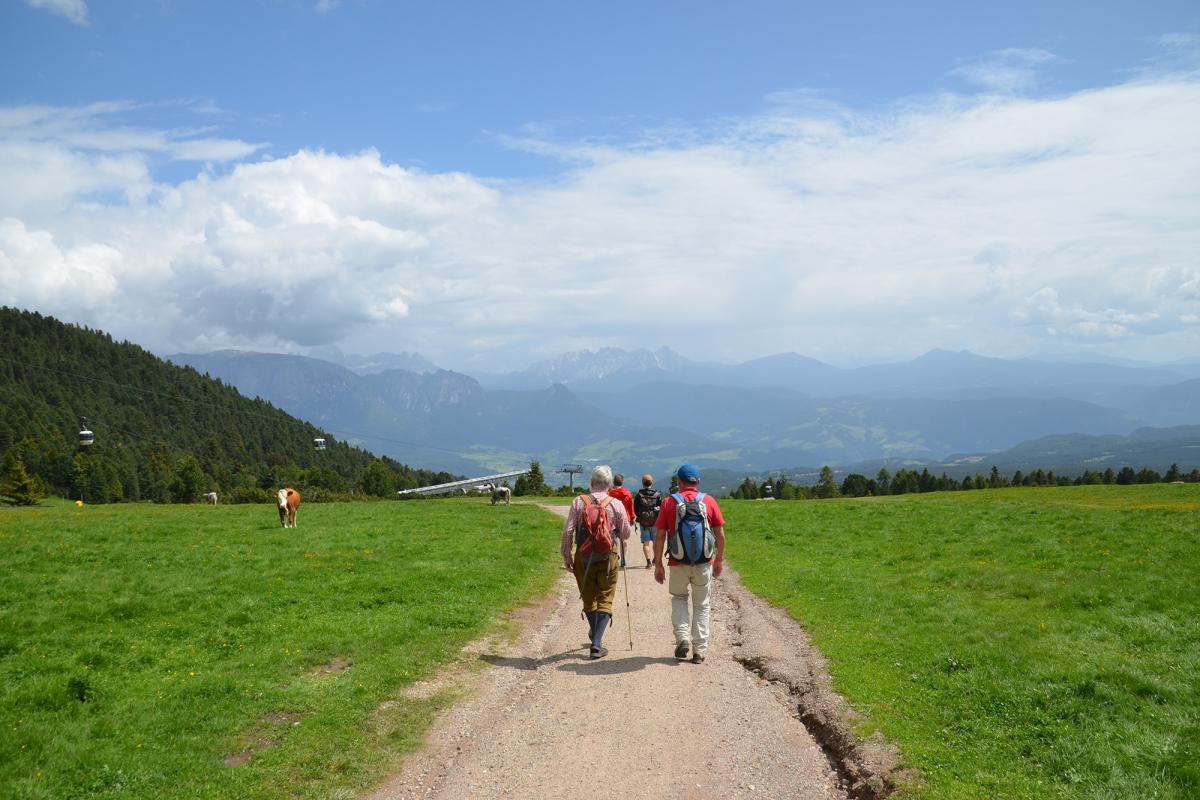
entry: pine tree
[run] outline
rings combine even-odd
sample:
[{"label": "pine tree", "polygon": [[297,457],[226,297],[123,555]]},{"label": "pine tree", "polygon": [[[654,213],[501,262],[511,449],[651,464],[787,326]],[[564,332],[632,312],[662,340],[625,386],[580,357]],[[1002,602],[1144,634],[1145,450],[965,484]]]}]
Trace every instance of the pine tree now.
[{"label": "pine tree", "polygon": [[832,469],[827,465],[822,467],[817,485],[814,488],[814,495],[819,498],[824,499],[833,498],[839,496],[839,489]]},{"label": "pine tree", "polygon": [[534,495],[547,495],[551,493],[550,488],[546,485],[539,461],[533,460],[530,464],[528,473],[517,478],[513,491],[515,496]]},{"label": "pine tree", "polygon": [[196,502],[203,491],[207,480],[197,460],[189,454],[180,460],[175,469],[169,487],[173,502],[188,503]]},{"label": "pine tree", "polygon": [[395,476],[382,461],[375,460],[365,468],[359,480],[359,487],[363,493],[372,496],[382,497],[391,495],[395,490],[396,481]]},{"label": "pine tree", "polygon": [[0,494],[6,495],[13,505],[30,506],[38,504],[45,495],[40,482],[36,477],[29,474],[20,455],[15,450],[9,452],[5,460],[4,480],[0,488]]}]

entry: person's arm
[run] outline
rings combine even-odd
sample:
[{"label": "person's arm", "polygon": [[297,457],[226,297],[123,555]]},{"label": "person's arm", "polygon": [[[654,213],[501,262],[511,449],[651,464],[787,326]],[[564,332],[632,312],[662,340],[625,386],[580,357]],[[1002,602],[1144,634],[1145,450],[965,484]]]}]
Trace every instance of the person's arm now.
[{"label": "person's arm", "polygon": [[560,551],[562,556],[564,569],[569,571],[573,571],[572,555],[571,551],[573,534],[577,523],[577,511],[576,504],[573,500],[564,527],[562,538]]},{"label": "person's arm", "polygon": [[616,514],[618,519],[617,524],[617,529],[618,535],[622,542],[626,541],[630,537],[632,529],[630,522],[630,518],[626,515],[625,510],[622,504]]},{"label": "person's arm", "polygon": [[663,560],[667,531],[656,527],[655,531],[654,548],[654,554],[653,558],[655,579],[660,585],[665,581],[665,567]]},{"label": "person's arm", "polygon": [[676,509],[673,499],[669,497],[663,500],[655,525],[654,561],[655,569],[655,580],[661,584],[665,579],[665,567],[663,559],[668,531],[667,526],[673,524],[674,516]]},{"label": "person's arm", "polygon": [[718,525],[713,527],[713,531],[715,539],[716,547],[713,565],[713,577],[719,577],[723,570],[723,557],[725,546],[724,525]]}]

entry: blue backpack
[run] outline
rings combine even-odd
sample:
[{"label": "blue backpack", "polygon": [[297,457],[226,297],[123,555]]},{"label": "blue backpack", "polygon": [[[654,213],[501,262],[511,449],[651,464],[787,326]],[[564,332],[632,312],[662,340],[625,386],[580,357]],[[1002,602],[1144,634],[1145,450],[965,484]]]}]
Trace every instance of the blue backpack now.
[{"label": "blue backpack", "polygon": [[715,549],[715,537],[710,526],[704,501],[705,493],[698,493],[694,501],[685,501],[681,493],[676,493],[671,496],[677,502],[675,527],[668,537],[668,550],[670,557],[680,563],[691,564],[707,563],[712,559]]}]

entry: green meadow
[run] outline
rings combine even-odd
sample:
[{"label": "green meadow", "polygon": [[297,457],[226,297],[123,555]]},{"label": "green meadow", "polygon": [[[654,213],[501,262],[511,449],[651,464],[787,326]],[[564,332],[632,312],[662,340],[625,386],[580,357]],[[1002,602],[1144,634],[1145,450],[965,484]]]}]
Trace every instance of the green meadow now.
[{"label": "green meadow", "polygon": [[27,509],[0,508],[0,796],[15,798],[345,797],[380,780],[420,740],[437,710],[455,699],[446,692],[424,699],[407,697],[402,690],[454,657],[465,642],[499,626],[506,612],[553,585],[561,521],[531,506],[491,507],[483,500],[432,501],[302,505],[297,530],[281,530],[273,506],[74,506],[58,501]]},{"label": "green meadow", "polygon": [[878,730],[900,747],[904,766],[917,772],[898,796],[926,798],[1193,798],[1200,794],[1200,488],[1190,484],[998,490],[811,502],[726,501],[730,559],[750,589],[783,607],[802,622],[829,661],[836,686],[862,715],[861,735]]}]

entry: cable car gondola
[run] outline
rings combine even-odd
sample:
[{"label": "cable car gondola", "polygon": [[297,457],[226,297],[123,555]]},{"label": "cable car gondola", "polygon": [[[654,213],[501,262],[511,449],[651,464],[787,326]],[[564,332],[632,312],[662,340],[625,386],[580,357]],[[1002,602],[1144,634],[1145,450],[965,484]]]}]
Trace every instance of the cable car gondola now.
[{"label": "cable car gondola", "polygon": [[79,432],[79,445],[85,447],[91,446],[94,443],[95,437],[93,432],[87,428],[87,424],[86,417],[81,417],[81,428]]},{"label": "cable car gondola", "polygon": [[319,437],[313,439],[314,449],[318,451],[326,450],[326,439]]}]

